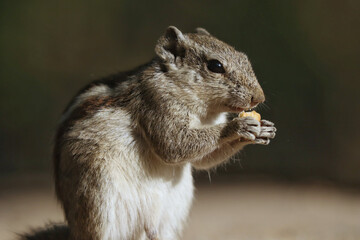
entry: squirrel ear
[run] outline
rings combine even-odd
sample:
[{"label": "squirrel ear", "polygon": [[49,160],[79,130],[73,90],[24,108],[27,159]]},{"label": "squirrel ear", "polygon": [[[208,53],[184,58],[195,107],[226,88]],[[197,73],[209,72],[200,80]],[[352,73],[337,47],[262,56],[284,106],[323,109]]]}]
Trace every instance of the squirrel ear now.
[{"label": "squirrel ear", "polygon": [[206,29],[198,27],[198,28],[195,29],[196,33],[203,35],[209,35],[210,36],[211,35]]},{"label": "squirrel ear", "polygon": [[158,56],[163,60],[167,62],[174,63],[175,63],[176,56],[177,57],[184,57],[185,53],[185,38],[183,34],[180,30],[173,26],[169,26],[166,31],[164,35],[159,39],[155,48],[155,51]]}]

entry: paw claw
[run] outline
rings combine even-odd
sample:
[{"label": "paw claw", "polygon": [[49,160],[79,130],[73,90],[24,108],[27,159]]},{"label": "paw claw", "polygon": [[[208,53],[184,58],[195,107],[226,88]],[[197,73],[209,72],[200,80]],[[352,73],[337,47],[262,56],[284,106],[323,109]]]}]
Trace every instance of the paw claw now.
[{"label": "paw claw", "polygon": [[260,122],[262,127],[263,126],[275,126],[273,125],[275,124],[270,121],[266,120],[261,120]]},{"label": "paw claw", "polygon": [[265,138],[274,138],[276,134],[275,135],[276,131],[276,128],[272,126],[262,126],[261,129],[260,134],[256,137]]},{"label": "paw claw", "polygon": [[270,139],[257,138],[254,142],[255,144],[268,145],[270,143]]}]

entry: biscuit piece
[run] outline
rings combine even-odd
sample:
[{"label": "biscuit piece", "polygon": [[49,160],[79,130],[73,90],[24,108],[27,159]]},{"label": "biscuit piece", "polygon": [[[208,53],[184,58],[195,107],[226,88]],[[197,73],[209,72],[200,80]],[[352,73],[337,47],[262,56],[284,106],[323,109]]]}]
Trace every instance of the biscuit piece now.
[{"label": "biscuit piece", "polygon": [[252,117],[256,119],[258,121],[262,120],[261,119],[261,115],[255,111],[247,112],[244,111],[240,113],[239,116],[240,118],[247,117]]}]

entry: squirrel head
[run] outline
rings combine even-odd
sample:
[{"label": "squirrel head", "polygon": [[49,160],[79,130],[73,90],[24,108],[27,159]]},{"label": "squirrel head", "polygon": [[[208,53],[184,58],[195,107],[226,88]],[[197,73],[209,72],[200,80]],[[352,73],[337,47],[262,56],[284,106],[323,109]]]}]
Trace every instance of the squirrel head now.
[{"label": "squirrel head", "polygon": [[216,38],[203,28],[197,28],[195,33],[188,33],[184,34],[174,26],[169,26],[162,37],[158,40],[155,51],[160,59],[161,63],[170,79],[180,86],[197,95],[197,99],[205,101],[214,111],[221,112],[240,112],[246,109],[252,108],[265,100],[265,96],[261,87],[257,80],[247,56],[243,53],[237,51],[232,47]]}]

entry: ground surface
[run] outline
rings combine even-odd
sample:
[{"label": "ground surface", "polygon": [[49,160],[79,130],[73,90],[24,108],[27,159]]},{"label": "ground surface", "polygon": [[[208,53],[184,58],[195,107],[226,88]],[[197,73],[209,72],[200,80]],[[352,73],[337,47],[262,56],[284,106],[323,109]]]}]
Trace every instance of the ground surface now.
[{"label": "ground surface", "polygon": [[[330,240],[360,240],[360,192],[346,191],[339,188],[310,184],[302,184],[290,185],[264,181],[256,182],[240,182],[229,184],[218,183],[212,179],[212,183],[202,183],[197,189],[196,196],[187,227],[184,233],[183,240],[215,240],[219,239],[226,240],[238,239],[243,240],[303,240],[323,239]],[[23,231],[31,227],[39,227],[50,221],[59,221],[63,219],[61,211],[54,197],[49,178],[30,180],[25,179],[0,183],[0,239],[14,239],[14,233]]]}]

